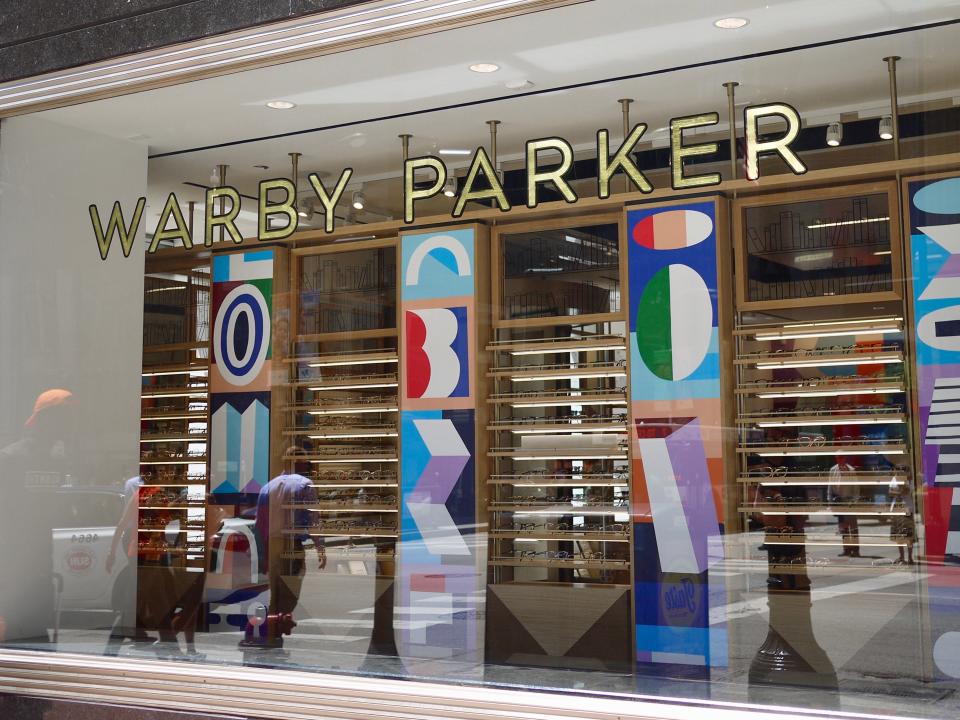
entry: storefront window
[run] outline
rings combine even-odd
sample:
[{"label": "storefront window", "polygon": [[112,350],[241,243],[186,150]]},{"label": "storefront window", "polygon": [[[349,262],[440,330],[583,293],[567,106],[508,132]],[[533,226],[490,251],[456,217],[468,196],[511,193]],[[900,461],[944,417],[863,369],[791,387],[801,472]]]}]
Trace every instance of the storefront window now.
[{"label": "storefront window", "polygon": [[[811,0],[770,4],[733,29],[714,7],[670,6],[639,14],[633,2],[598,0],[396,42],[4,119],[0,128],[0,440],[0,639],[3,647],[111,655],[250,665],[515,687],[836,710],[945,719],[960,713],[960,574],[960,272],[954,260],[960,223],[960,85],[955,2],[825,4]],[[501,66],[486,74],[469,70],[480,58]]]}]

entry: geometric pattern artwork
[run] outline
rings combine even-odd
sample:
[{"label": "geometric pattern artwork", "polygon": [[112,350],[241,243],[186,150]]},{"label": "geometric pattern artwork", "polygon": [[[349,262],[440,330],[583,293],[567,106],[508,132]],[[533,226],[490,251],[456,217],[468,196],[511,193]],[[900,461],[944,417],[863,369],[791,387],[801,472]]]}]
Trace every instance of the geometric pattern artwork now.
[{"label": "geometric pattern artwork", "polygon": [[441,233],[410,234],[401,237],[400,483],[401,509],[395,601],[395,640],[399,655],[413,669],[424,670],[424,660],[482,662],[486,543],[476,533],[475,392],[475,233],[471,230],[448,230]]},{"label": "geometric pattern artwork", "polygon": [[711,339],[713,316],[709,291],[703,279],[696,271],[685,265],[673,264],[659,270],[647,283],[637,307],[636,327],[637,347],[641,358],[649,370],[659,378],[670,381],[683,379],[699,368],[708,352]]},{"label": "geometric pattern artwork", "polygon": [[468,324],[466,307],[424,308],[405,312],[406,350],[406,384],[410,398],[436,398],[465,397],[470,396],[468,354]]},{"label": "geometric pattern artwork", "polygon": [[925,444],[939,446],[934,482],[939,485],[960,483],[960,378],[936,378],[927,417],[927,425],[923,440]]},{"label": "geometric pattern artwork", "polygon": [[954,487],[951,496],[951,503],[947,531],[947,536],[945,548],[945,555],[960,556],[960,487]]},{"label": "geometric pattern artwork", "polygon": [[916,371],[920,410],[923,480],[926,487],[960,485],[960,477],[949,471],[951,457],[957,454],[950,441],[951,425],[958,431],[955,445],[960,445],[960,375],[960,178],[908,182],[911,260],[916,326]]},{"label": "geometric pattern artwork", "polygon": [[960,608],[958,568],[943,563],[945,559],[960,560],[960,177],[908,181],[906,194],[909,211],[910,265],[908,276],[912,276],[916,336],[915,369],[921,440],[921,473],[924,496],[924,539],[930,589],[928,603],[930,618],[933,664],[941,678],[960,678],[960,634],[955,632],[956,615]]},{"label": "geometric pattern artwork", "polygon": [[216,493],[257,493],[263,485],[263,480],[269,473],[270,425],[270,392],[264,393],[219,393],[211,400],[211,417],[210,454],[211,466],[217,468],[215,484],[212,491]]},{"label": "geometric pattern artwork", "polygon": [[257,250],[215,255],[212,262],[212,274],[210,396],[210,492],[222,498],[239,493],[257,493],[269,481],[272,333],[273,250]]},{"label": "geometric pattern artwork", "polygon": [[717,289],[716,204],[711,200],[676,205],[644,207],[628,211],[629,341],[631,376],[631,439],[635,448],[632,493],[634,533],[635,629],[638,667],[656,673],[670,666],[688,668],[687,673],[726,664],[726,624],[710,618],[710,605],[716,595],[708,583],[709,569],[723,559],[719,508],[723,490]]},{"label": "geometric pattern artwork", "polygon": [[[697,574],[702,573],[708,569],[708,543],[697,542],[697,538],[719,537],[719,530],[716,509],[713,504],[710,476],[700,430],[700,421],[696,417],[671,430],[665,421],[662,425],[664,437],[638,439],[640,459],[646,475],[658,481],[647,484],[647,492],[662,572]],[[643,430],[637,426],[638,436]]]}]

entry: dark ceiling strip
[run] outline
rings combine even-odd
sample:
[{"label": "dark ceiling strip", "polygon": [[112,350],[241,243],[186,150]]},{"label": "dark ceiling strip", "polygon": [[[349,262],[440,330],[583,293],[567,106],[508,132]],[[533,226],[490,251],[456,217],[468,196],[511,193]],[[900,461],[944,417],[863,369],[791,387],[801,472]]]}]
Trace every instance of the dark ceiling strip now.
[{"label": "dark ceiling strip", "polygon": [[358,120],[264,136],[159,153],[149,156],[150,160],[271,140],[361,125],[489,104],[504,101],[642,78],[699,68],[778,55],[858,41],[915,32],[960,24],[960,18],[944,21],[859,35],[718,59],[687,64],[674,67],[623,75],[485,99],[464,102]]}]

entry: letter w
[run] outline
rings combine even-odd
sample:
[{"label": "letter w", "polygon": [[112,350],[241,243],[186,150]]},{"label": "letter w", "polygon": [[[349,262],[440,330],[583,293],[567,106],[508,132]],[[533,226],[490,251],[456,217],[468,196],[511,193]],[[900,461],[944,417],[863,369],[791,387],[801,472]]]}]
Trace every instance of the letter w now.
[{"label": "letter w", "polygon": [[138,230],[145,204],[145,197],[139,197],[134,214],[129,226],[124,223],[123,214],[118,200],[114,203],[107,227],[106,233],[104,233],[97,206],[89,205],[89,212],[96,237],[101,258],[106,261],[114,233],[119,233],[121,245],[124,257],[129,257]]}]

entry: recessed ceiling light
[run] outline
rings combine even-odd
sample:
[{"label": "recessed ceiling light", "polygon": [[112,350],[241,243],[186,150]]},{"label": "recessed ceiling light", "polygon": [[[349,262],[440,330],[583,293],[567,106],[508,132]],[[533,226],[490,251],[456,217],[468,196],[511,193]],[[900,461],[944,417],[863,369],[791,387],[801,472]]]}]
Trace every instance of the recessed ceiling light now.
[{"label": "recessed ceiling light", "polygon": [[476,63],[469,66],[470,70],[477,73],[492,73],[497,71],[500,69],[498,65],[491,63]]},{"label": "recessed ceiling light", "polygon": [[295,108],[296,104],[292,102],[284,100],[273,100],[267,102],[266,105],[268,108],[280,110],[286,110]]},{"label": "recessed ceiling light", "polygon": [[269,166],[264,164],[259,164],[252,166],[256,169],[265,170],[269,169]]},{"label": "recessed ceiling light", "polygon": [[747,18],[737,17],[729,17],[723,18],[714,21],[714,26],[721,29],[739,29],[749,24],[749,20]]},{"label": "recessed ceiling light", "polygon": [[467,149],[440,149],[438,153],[442,155],[465,156],[470,155],[471,151]]}]

